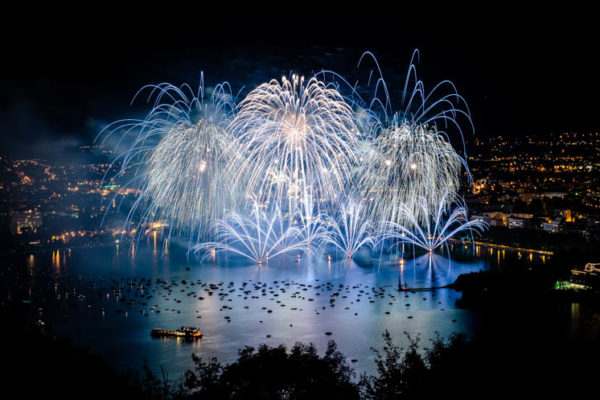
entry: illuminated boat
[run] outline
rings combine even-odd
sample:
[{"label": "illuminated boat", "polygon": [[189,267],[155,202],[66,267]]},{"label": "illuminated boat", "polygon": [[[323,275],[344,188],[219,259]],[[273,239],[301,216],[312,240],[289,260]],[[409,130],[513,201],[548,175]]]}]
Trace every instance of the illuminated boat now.
[{"label": "illuminated boat", "polygon": [[182,327],[176,330],[170,330],[159,328],[152,329],[150,333],[151,337],[171,337],[187,339],[197,339],[202,338],[202,334],[200,330],[196,328],[192,327]]}]

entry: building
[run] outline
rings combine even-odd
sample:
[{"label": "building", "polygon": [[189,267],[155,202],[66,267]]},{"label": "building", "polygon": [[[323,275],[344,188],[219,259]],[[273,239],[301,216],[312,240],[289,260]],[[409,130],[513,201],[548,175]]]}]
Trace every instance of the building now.
[{"label": "building", "polygon": [[600,288],[600,263],[587,263],[583,270],[577,269],[573,269],[571,272],[571,283],[583,286],[587,288]]},{"label": "building", "polygon": [[560,230],[560,226],[559,222],[555,220],[555,221],[543,223],[543,230],[547,232],[554,233],[558,233]]},{"label": "building", "polygon": [[482,222],[488,225],[489,227],[492,223],[492,219],[490,216],[484,215],[472,215],[470,219],[472,221],[477,221]]},{"label": "building", "polygon": [[22,235],[27,229],[34,232],[42,225],[42,214],[37,210],[30,210],[25,211],[21,212],[15,212],[11,213],[11,217],[10,228],[12,234]]},{"label": "building", "polygon": [[513,217],[509,217],[508,220],[508,225],[509,229],[519,228],[520,229],[524,228],[524,219],[520,218]]}]

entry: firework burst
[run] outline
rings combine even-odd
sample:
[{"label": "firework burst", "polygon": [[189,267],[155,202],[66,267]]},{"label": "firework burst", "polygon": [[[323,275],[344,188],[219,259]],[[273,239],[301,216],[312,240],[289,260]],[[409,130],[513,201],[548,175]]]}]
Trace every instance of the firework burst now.
[{"label": "firework burst", "polygon": [[305,81],[304,77],[292,75],[291,80],[283,77],[281,82],[274,80],[263,84],[251,91],[238,107],[239,111],[230,126],[230,130],[235,139],[237,182],[243,186],[247,197],[288,211],[290,215],[307,202],[309,197],[316,196],[318,209],[321,202],[333,201],[346,192],[350,183],[352,167],[357,160],[356,151],[360,134],[354,122],[352,110],[337,90],[314,78]]},{"label": "firework burst", "polygon": [[113,163],[122,162],[119,172],[111,179],[116,182],[123,182],[124,186],[136,188],[139,194],[128,213],[126,224],[136,220],[139,228],[153,221],[162,220],[168,225],[169,234],[176,233],[189,237],[192,242],[206,236],[209,225],[224,215],[225,211],[235,206],[235,196],[230,187],[230,180],[225,172],[229,161],[226,150],[230,147],[230,139],[225,129],[233,108],[233,100],[226,84],[217,86],[209,100],[205,102],[203,83],[196,94],[186,85],[179,88],[169,84],[146,86],[138,94],[149,89],[148,101],[154,100],[154,106],[144,120],[128,120],[118,121],[105,128],[103,142],[113,135],[118,137],[118,148],[126,147]]},{"label": "firework burst", "polygon": [[254,204],[249,217],[233,212],[227,215],[223,220],[216,222],[215,229],[217,240],[212,242],[207,242],[196,245],[192,248],[196,253],[203,252],[207,258],[217,252],[227,251],[244,257],[260,265],[282,254],[296,250],[302,252],[306,250],[306,243],[302,240],[298,229],[289,225],[278,209],[267,214],[258,204]]},{"label": "firework burst", "polygon": [[362,247],[367,247],[372,249],[375,244],[375,238],[372,225],[362,203],[352,200],[346,204],[341,206],[336,218],[330,216],[326,220],[326,224],[328,228],[328,233],[324,238],[324,244],[329,244],[341,252],[348,259],[352,259]]},{"label": "firework burst", "polygon": [[[373,220],[402,223],[404,217],[411,215],[424,222],[428,217],[421,203],[425,201],[429,210],[446,201],[452,201],[459,188],[459,178],[462,167],[466,167],[466,162],[453,148],[446,138],[433,127],[403,124],[383,131],[371,142],[364,145],[358,186],[362,191],[364,198],[368,199]],[[407,207],[411,209],[410,215],[402,210]]]},{"label": "firework burst", "polygon": [[[486,225],[483,221],[475,220],[469,221],[467,217],[467,210],[465,204],[457,203],[453,208],[449,204],[449,196],[445,195],[435,208],[431,208],[426,199],[422,197],[417,205],[421,210],[417,216],[412,206],[401,204],[400,211],[405,222],[401,224],[390,222],[385,223],[380,237],[381,241],[389,239],[419,247],[429,252],[433,252],[437,248],[447,244],[449,240],[461,233],[467,233],[471,235],[484,229]],[[428,216],[423,220],[422,215]]]},{"label": "firework burst", "polygon": [[[400,96],[394,96],[388,89],[376,60],[372,57],[380,77],[373,80],[371,73],[366,91],[330,71],[324,71],[308,79],[294,75],[258,85],[237,106],[228,84],[218,85],[206,101],[203,83],[195,93],[187,84],[179,87],[164,83],[145,87],[140,92],[149,91],[148,101],[154,106],[144,119],[118,121],[103,130],[104,141],[117,137],[118,156],[112,165],[120,164],[118,174],[109,178],[139,193],[128,210],[126,226],[138,224],[136,230],[140,236],[152,222],[162,221],[168,232],[189,239],[188,247],[211,256],[218,251],[232,252],[260,264],[289,251],[313,252],[326,246],[333,247],[351,259],[362,248],[401,240],[432,251],[460,232],[482,229],[482,224],[467,221],[465,209],[458,196],[462,170],[470,178],[465,156],[454,149],[448,129],[457,127],[461,141],[464,134],[459,119],[464,117],[471,123],[469,110],[451,82],[443,80],[428,93],[416,77],[415,52]],[[391,98],[400,97],[400,109],[393,111]],[[363,100],[365,92],[371,90],[375,81],[372,101]]]}]

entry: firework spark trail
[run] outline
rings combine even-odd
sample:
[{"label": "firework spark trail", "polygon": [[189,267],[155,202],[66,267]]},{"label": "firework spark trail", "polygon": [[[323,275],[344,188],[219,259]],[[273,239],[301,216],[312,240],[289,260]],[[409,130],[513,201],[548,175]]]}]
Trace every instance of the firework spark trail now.
[{"label": "firework spark trail", "polygon": [[307,252],[314,253],[319,251],[321,244],[326,237],[328,233],[326,229],[325,222],[328,215],[318,210],[318,209],[314,203],[314,197],[310,195],[303,200],[300,208],[296,210],[296,215],[292,218],[292,222],[298,229],[300,239],[305,243]]},{"label": "firework spark trail", "polygon": [[119,136],[117,147],[126,147],[124,151],[113,161],[113,165],[121,161],[120,171],[111,179],[118,182],[126,179],[122,186],[137,188],[139,195],[128,212],[125,225],[129,226],[133,221],[137,221],[137,232],[142,233],[146,224],[162,219],[169,227],[169,233],[185,234],[193,242],[206,235],[210,223],[224,215],[225,210],[235,207],[235,196],[231,189],[225,166],[229,163],[226,151],[230,146],[230,139],[225,129],[234,107],[228,84],[217,85],[209,100],[205,101],[203,82],[195,94],[189,85],[178,87],[164,83],[144,87],[135,95],[134,100],[144,91],[149,90],[148,101],[154,100],[152,108],[144,120],[125,120],[114,122],[99,134],[104,135],[103,144],[112,136]]},{"label": "firework spark trail", "polygon": [[[360,89],[358,83],[351,84],[333,71],[323,71],[317,76],[332,77],[350,92],[348,101],[355,105],[357,125],[365,130],[358,149],[360,160],[355,169],[354,181],[369,207],[373,221],[388,220],[402,224],[398,204],[403,203],[411,206],[420,220],[425,218],[418,204],[421,197],[428,199],[430,209],[435,208],[446,191],[454,195],[458,191],[460,174],[463,167],[466,172],[467,180],[471,182],[471,176],[467,165],[462,122],[466,121],[473,130],[469,109],[463,97],[459,95],[454,84],[446,80],[439,82],[431,91],[427,91],[423,82],[418,78],[416,66],[420,53],[416,50],[412,56],[402,91],[397,93],[390,90],[385,80],[379,63],[371,52],[364,52],[359,61],[357,68],[371,60],[375,69],[370,71],[366,88],[372,87],[371,101],[364,100],[364,90]],[[453,149],[450,138],[455,136],[463,143],[463,156]],[[398,110],[394,110],[392,98],[399,99],[400,104]],[[449,128],[457,130],[458,135],[450,135]]]},{"label": "firework spark trail", "polygon": [[473,134],[474,127],[466,100],[459,94],[454,83],[448,80],[443,80],[437,83],[431,90],[427,91],[424,82],[417,77],[417,66],[420,56],[419,50],[415,50],[412,55],[400,99],[400,104],[395,111],[392,102],[392,92],[388,87],[383,75],[382,70],[374,54],[368,51],[363,54],[358,63],[358,67],[370,60],[374,63],[376,74],[370,73],[367,86],[373,86],[373,92],[370,102],[366,102],[358,95],[359,102],[367,103],[366,107],[371,111],[371,115],[380,120],[374,124],[372,132],[374,134],[391,126],[399,126],[403,124],[435,126],[439,132],[447,136],[446,129],[451,127],[457,130],[462,141],[464,154],[464,128],[461,121],[465,121]]},{"label": "firework spark trail", "polygon": [[229,214],[222,220],[215,223],[215,231],[218,239],[213,242],[207,242],[196,245],[191,249],[197,253],[204,253],[206,257],[211,256],[212,251],[219,252],[228,251],[246,258],[258,264],[262,264],[282,254],[296,250],[303,252],[306,250],[306,244],[303,240],[299,240],[300,234],[298,229],[289,225],[278,209],[268,214],[257,204],[253,204],[251,216],[249,217],[233,212]]},{"label": "firework spark trail", "polygon": [[285,209],[291,214],[310,196],[317,196],[317,208],[321,201],[333,201],[346,192],[350,185],[351,170],[357,159],[356,152],[359,136],[359,132],[354,122],[352,110],[337,90],[314,78],[305,81],[304,77],[292,75],[291,80],[283,77],[281,81],[272,80],[251,91],[238,107],[239,111],[230,126],[237,150],[237,181],[243,184],[248,197],[254,198],[260,202]]},{"label": "firework spark trail", "polygon": [[402,224],[391,222],[386,222],[379,237],[381,241],[390,239],[416,246],[430,252],[443,245],[447,245],[448,240],[460,233],[467,232],[471,234],[483,230],[486,226],[485,222],[478,220],[468,221],[467,216],[467,210],[465,205],[459,203],[454,207],[449,206],[446,197],[432,210],[426,199],[421,198],[418,205],[422,210],[422,214],[430,216],[424,220],[415,215],[413,207],[402,204],[400,210],[406,222]]},{"label": "firework spark trail", "polygon": [[191,127],[178,127],[170,131],[160,142],[149,157],[145,191],[152,200],[148,211],[157,218],[171,221],[178,228],[195,233],[194,228],[198,228],[198,234],[204,234],[209,224],[223,215],[225,211],[234,207],[234,199],[229,188],[228,177],[225,173],[228,160],[223,155],[223,151],[228,145],[225,131],[215,126],[202,121]]},{"label": "firework spark trail", "polygon": [[336,218],[329,216],[326,220],[326,224],[329,229],[329,234],[324,237],[324,244],[329,244],[334,246],[337,250],[341,251],[347,259],[352,259],[362,247],[368,247],[372,249],[376,243],[372,224],[364,208],[362,203],[350,199],[347,204],[342,205]]},{"label": "firework spark trail", "polygon": [[[421,125],[402,124],[401,126],[384,130],[367,145],[363,146],[362,163],[359,172],[358,185],[364,198],[368,199],[373,220],[402,223],[405,216],[411,215],[424,222],[428,217],[427,212],[445,200],[450,203],[456,195],[459,188],[461,167],[466,167],[466,161],[456,152],[448,141],[433,128]],[[412,209],[410,214],[403,213],[401,207]],[[422,207],[422,201],[427,202],[427,210]]]},{"label": "firework spark trail", "polygon": [[[167,83],[145,86],[139,93],[148,90],[153,107],[144,120],[120,120],[104,129],[105,139],[118,134],[118,147],[127,147],[113,162],[123,164],[114,179],[140,192],[127,214],[126,227],[136,223],[139,236],[149,223],[163,220],[171,233],[189,237],[189,247],[197,252],[227,250],[260,264],[286,251],[314,252],[326,245],[334,246],[351,259],[362,246],[373,248],[376,241],[401,237],[431,251],[459,232],[481,229],[479,224],[466,221],[466,209],[460,206],[448,213],[450,205],[460,200],[457,195],[462,168],[471,179],[465,157],[453,149],[447,128],[457,129],[464,148],[463,130],[460,119],[465,117],[472,128],[468,107],[451,82],[443,80],[429,93],[417,77],[415,62],[419,52],[413,53],[401,97],[399,112],[392,109],[392,96],[374,56],[367,51],[358,63],[371,56],[377,73],[370,72],[367,88],[374,86],[372,100],[364,101],[358,83],[351,85],[334,72],[324,71],[307,80],[296,75],[261,84],[236,106],[228,84],[218,85],[206,101],[202,82],[196,93],[188,86],[176,87]],[[343,89],[350,88],[350,95],[342,96]]]}]

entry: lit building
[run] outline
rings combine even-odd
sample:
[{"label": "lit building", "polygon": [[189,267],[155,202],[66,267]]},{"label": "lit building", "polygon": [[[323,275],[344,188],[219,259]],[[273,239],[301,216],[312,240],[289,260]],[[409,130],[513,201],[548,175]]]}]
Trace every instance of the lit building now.
[{"label": "lit building", "polygon": [[524,220],[521,218],[509,217],[508,220],[508,226],[510,229],[517,228],[524,228]]},{"label": "lit building", "polygon": [[585,265],[584,270],[576,269],[571,270],[571,282],[575,284],[581,285],[588,288],[594,288],[600,287],[600,263],[589,263]]},{"label": "lit building", "polygon": [[37,210],[28,210],[21,212],[15,212],[11,213],[11,221],[10,225],[11,233],[20,235],[27,229],[28,229],[34,232],[42,225],[42,214]]},{"label": "lit building", "polygon": [[543,227],[542,225],[544,231],[552,233],[557,233],[560,231],[560,227],[559,222],[555,220],[555,221],[543,223]]}]

